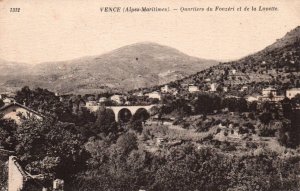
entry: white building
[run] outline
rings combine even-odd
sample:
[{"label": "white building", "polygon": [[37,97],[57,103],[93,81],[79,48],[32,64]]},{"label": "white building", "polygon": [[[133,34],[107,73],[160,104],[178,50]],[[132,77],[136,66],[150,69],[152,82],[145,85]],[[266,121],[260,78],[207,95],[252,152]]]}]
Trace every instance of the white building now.
[{"label": "white building", "polygon": [[215,92],[217,89],[217,84],[216,83],[212,83],[210,86],[210,90],[211,92]]},{"label": "white building", "polygon": [[166,86],[161,87],[161,92],[163,93],[167,93],[171,90],[170,89],[168,85],[164,85]]},{"label": "white building", "polygon": [[7,97],[3,99],[4,104],[7,104],[5,105],[10,104],[15,102],[15,100],[16,99]]},{"label": "white building", "polygon": [[275,88],[269,87],[268,88],[264,88],[262,91],[262,95],[265,97],[271,96],[269,95],[276,96],[277,94],[277,90]]},{"label": "white building", "polygon": [[106,97],[102,97],[99,99],[99,103],[103,103],[107,101],[107,98]]},{"label": "white building", "polygon": [[248,89],[248,87],[246,86],[242,86],[240,90],[242,92]]},{"label": "white building", "polygon": [[167,85],[166,85],[162,87],[161,88],[161,93],[170,93],[174,95],[176,95],[178,92],[176,88],[172,88]]},{"label": "white building", "polygon": [[290,99],[294,97],[298,94],[300,95],[300,88],[291,88],[293,89],[286,90],[286,97],[288,97]]},{"label": "white building", "polygon": [[145,95],[148,96],[150,98],[161,100],[161,94],[159,92],[156,91],[152,92],[151,92]]},{"label": "white building", "polygon": [[86,103],[86,107],[95,106],[97,105],[97,102],[95,101],[87,101]]},{"label": "white building", "polygon": [[133,93],[134,96],[143,97],[144,96],[143,92],[137,92]]},{"label": "white building", "polygon": [[192,84],[188,86],[188,90],[190,93],[199,92],[200,91],[198,86]]},{"label": "white building", "polygon": [[246,96],[245,98],[248,102],[252,102],[257,101],[259,100],[259,96]]},{"label": "white building", "polygon": [[118,104],[122,104],[124,101],[124,99],[122,95],[118,95],[116,94],[112,96],[111,95],[110,100],[116,102]]},{"label": "white building", "polygon": [[284,99],[285,97],[281,95],[279,95],[277,94],[277,90],[275,88],[269,87],[268,88],[264,88],[262,91],[262,96],[259,97],[259,101],[269,101],[278,102]]}]

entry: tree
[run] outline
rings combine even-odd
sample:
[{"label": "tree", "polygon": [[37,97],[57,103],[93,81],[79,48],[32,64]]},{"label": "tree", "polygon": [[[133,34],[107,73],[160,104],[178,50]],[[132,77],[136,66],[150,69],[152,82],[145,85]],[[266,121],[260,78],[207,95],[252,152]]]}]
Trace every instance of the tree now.
[{"label": "tree", "polygon": [[24,86],[20,91],[17,91],[15,98],[18,103],[25,104],[26,106],[44,114],[45,115],[50,116],[56,118],[61,121],[68,122],[75,122],[74,118],[77,116],[72,115],[72,108],[62,102],[60,102],[59,97],[55,96],[56,95],[52,92],[48,91],[47,89],[37,88],[35,90],[31,90],[28,86]]},{"label": "tree", "polygon": [[203,94],[199,94],[196,98],[196,99],[193,103],[195,109],[195,113],[198,114],[206,114],[204,115],[211,113],[215,110],[219,110],[221,107],[221,98],[215,95]]},{"label": "tree", "polygon": [[281,144],[288,147],[295,148],[299,145],[300,141],[300,128],[299,130],[300,118],[299,120],[300,111],[299,110],[295,110],[291,115],[291,119],[289,120],[287,120],[287,119],[282,122],[282,125],[280,129],[279,128],[278,140]]},{"label": "tree", "polygon": [[16,142],[16,138],[15,136],[17,127],[16,123],[12,120],[3,119],[3,115],[0,114],[0,148],[2,147],[5,149],[9,150],[13,150],[15,146]]},{"label": "tree", "polygon": [[130,129],[134,130],[139,133],[141,133],[143,129],[143,120],[141,119],[134,119],[136,120],[131,119],[128,125],[128,129]]},{"label": "tree", "polygon": [[293,111],[292,112],[292,107],[291,100],[290,100],[287,98],[285,98],[285,99],[281,101],[282,107],[283,116],[288,119],[290,119]]},{"label": "tree", "polygon": [[103,133],[106,135],[113,133],[113,134],[117,132],[117,124],[115,121],[115,115],[113,111],[102,106],[103,107],[100,107],[97,113],[97,118],[95,123],[92,128],[92,131],[96,134]]},{"label": "tree", "polygon": [[273,118],[271,113],[269,112],[266,112],[262,113],[259,117],[260,121],[265,125],[268,125],[271,121]]},{"label": "tree", "polygon": [[16,135],[17,143],[15,148],[16,154],[27,171],[34,174],[43,174],[51,180],[53,177],[62,178],[65,180],[69,180],[71,174],[73,174],[85,168],[85,162],[88,156],[85,153],[83,146],[83,139],[77,131],[74,125],[62,123],[51,119],[46,119],[42,121],[33,119],[28,119],[21,124],[21,125],[17,130]]},{"label": "tree", "polygon": [[129,132],[120,136],[117,141],[116,144],[117,147],[121,152],[122,153],[126,155],[130,153],[133,150],[139,149],[138,148],[137,138],[134,133]]},{"label": "tree", "polygon": [[0,108],[4,106],[4,103],[2,99],[0,99]]},{"label": "tree", "polygon": [[131,121],[132,120],[133,121],[142,120],[140,121],[145,122],[148,118],[149,120],[150,116],[149,112],[145,109],[138,109],[132,117]]}]

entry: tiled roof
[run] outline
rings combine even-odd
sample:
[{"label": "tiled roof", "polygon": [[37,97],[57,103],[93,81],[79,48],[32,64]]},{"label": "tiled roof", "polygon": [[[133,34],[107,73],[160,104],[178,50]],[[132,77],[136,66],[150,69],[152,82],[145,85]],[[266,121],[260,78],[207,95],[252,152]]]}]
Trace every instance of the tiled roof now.
[{"label": "tiled roof", "polygon": [[9,104],[4,106],[0,108],[0,112],[3,111],[8,108],[14,106],[18,106],[27,110],[39,116],[44,118],[45,116],[42,114],[38,112],[33,110],[30,108],[16,102]]}]

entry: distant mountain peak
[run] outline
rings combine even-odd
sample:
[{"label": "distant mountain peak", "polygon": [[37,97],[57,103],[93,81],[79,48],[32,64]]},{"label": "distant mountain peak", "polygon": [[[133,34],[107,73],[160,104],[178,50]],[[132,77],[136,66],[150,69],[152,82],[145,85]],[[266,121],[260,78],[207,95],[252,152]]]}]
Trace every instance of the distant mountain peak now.
[{"label": "distant mountain peak", "polygon": [[[187,55],[174,48],[156,43],[145,41],[124,46],[110,52],[96,56],[85,57],[67,61],[40,63],[20,77],[2,78],[2,82],[7,87],[20,88],[25,85],[33,87],[38,87],[47,88],[54,91],[66,93],[98,93],[102,91],[121,90],[130,90],[135,88],[148,87],[165,83],[186,77],[194,73],[217,64],[217,61],[201,59]],[[12,67],[9,73],[16,73],[19,71]],[[160,75],[169,71],[175,71],[164,75]],[[0,85],[1,83],[1,73],[0,75]],[[4,68],[2,70],[8,70]]]}]

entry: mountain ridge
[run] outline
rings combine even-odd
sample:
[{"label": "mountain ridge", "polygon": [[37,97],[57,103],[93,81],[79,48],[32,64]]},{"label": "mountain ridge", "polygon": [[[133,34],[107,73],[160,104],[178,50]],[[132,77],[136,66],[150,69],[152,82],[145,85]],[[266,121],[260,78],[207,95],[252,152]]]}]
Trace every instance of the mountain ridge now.
[{"label": "mountain ridge", "polygon": [[[142,42],[124,46],[100,55],[83,57],[66,61],[48,62],[41,63],[25,68],[23,67],[22,71],[14,71],[12,69],[8,72],[16,74],[11,76],[5,75],[0,75],[0,84],[9,89],[17,89],[25,85],[33,87],[40,87],[63,93],[95,93],[103,91],[125,91],[136,88],[147,87],[160,84],[185,77],[195,72],[219,63],[217,61],[202,59],[190,56],[174,48],[151,42]],[[171,71],[167,77],[159,74],[174,70],[174,75]]]},{"label": "mountain ridge", "polygon": [[[229,90],[228,94],[243,95],[249,95],[261,92],[262,88],[270,86],[276,87],[279,92],[284,93],[287,88],[300,87],[300,28],[299,26],[294,29],[284,35],[284,36],[262,50],[250,55],[244,57],[235,61],[227,62],[216,65],[185,78],[168,84],[179,88],[183,84],[197,84],[203,92],[209,90],[209,84],[216,83],[219,87],[220,92],[225,87]],[[241,91],[243,86],[247,86],[247,91]],[[234,71],[235,75],[232,71]]]}]

